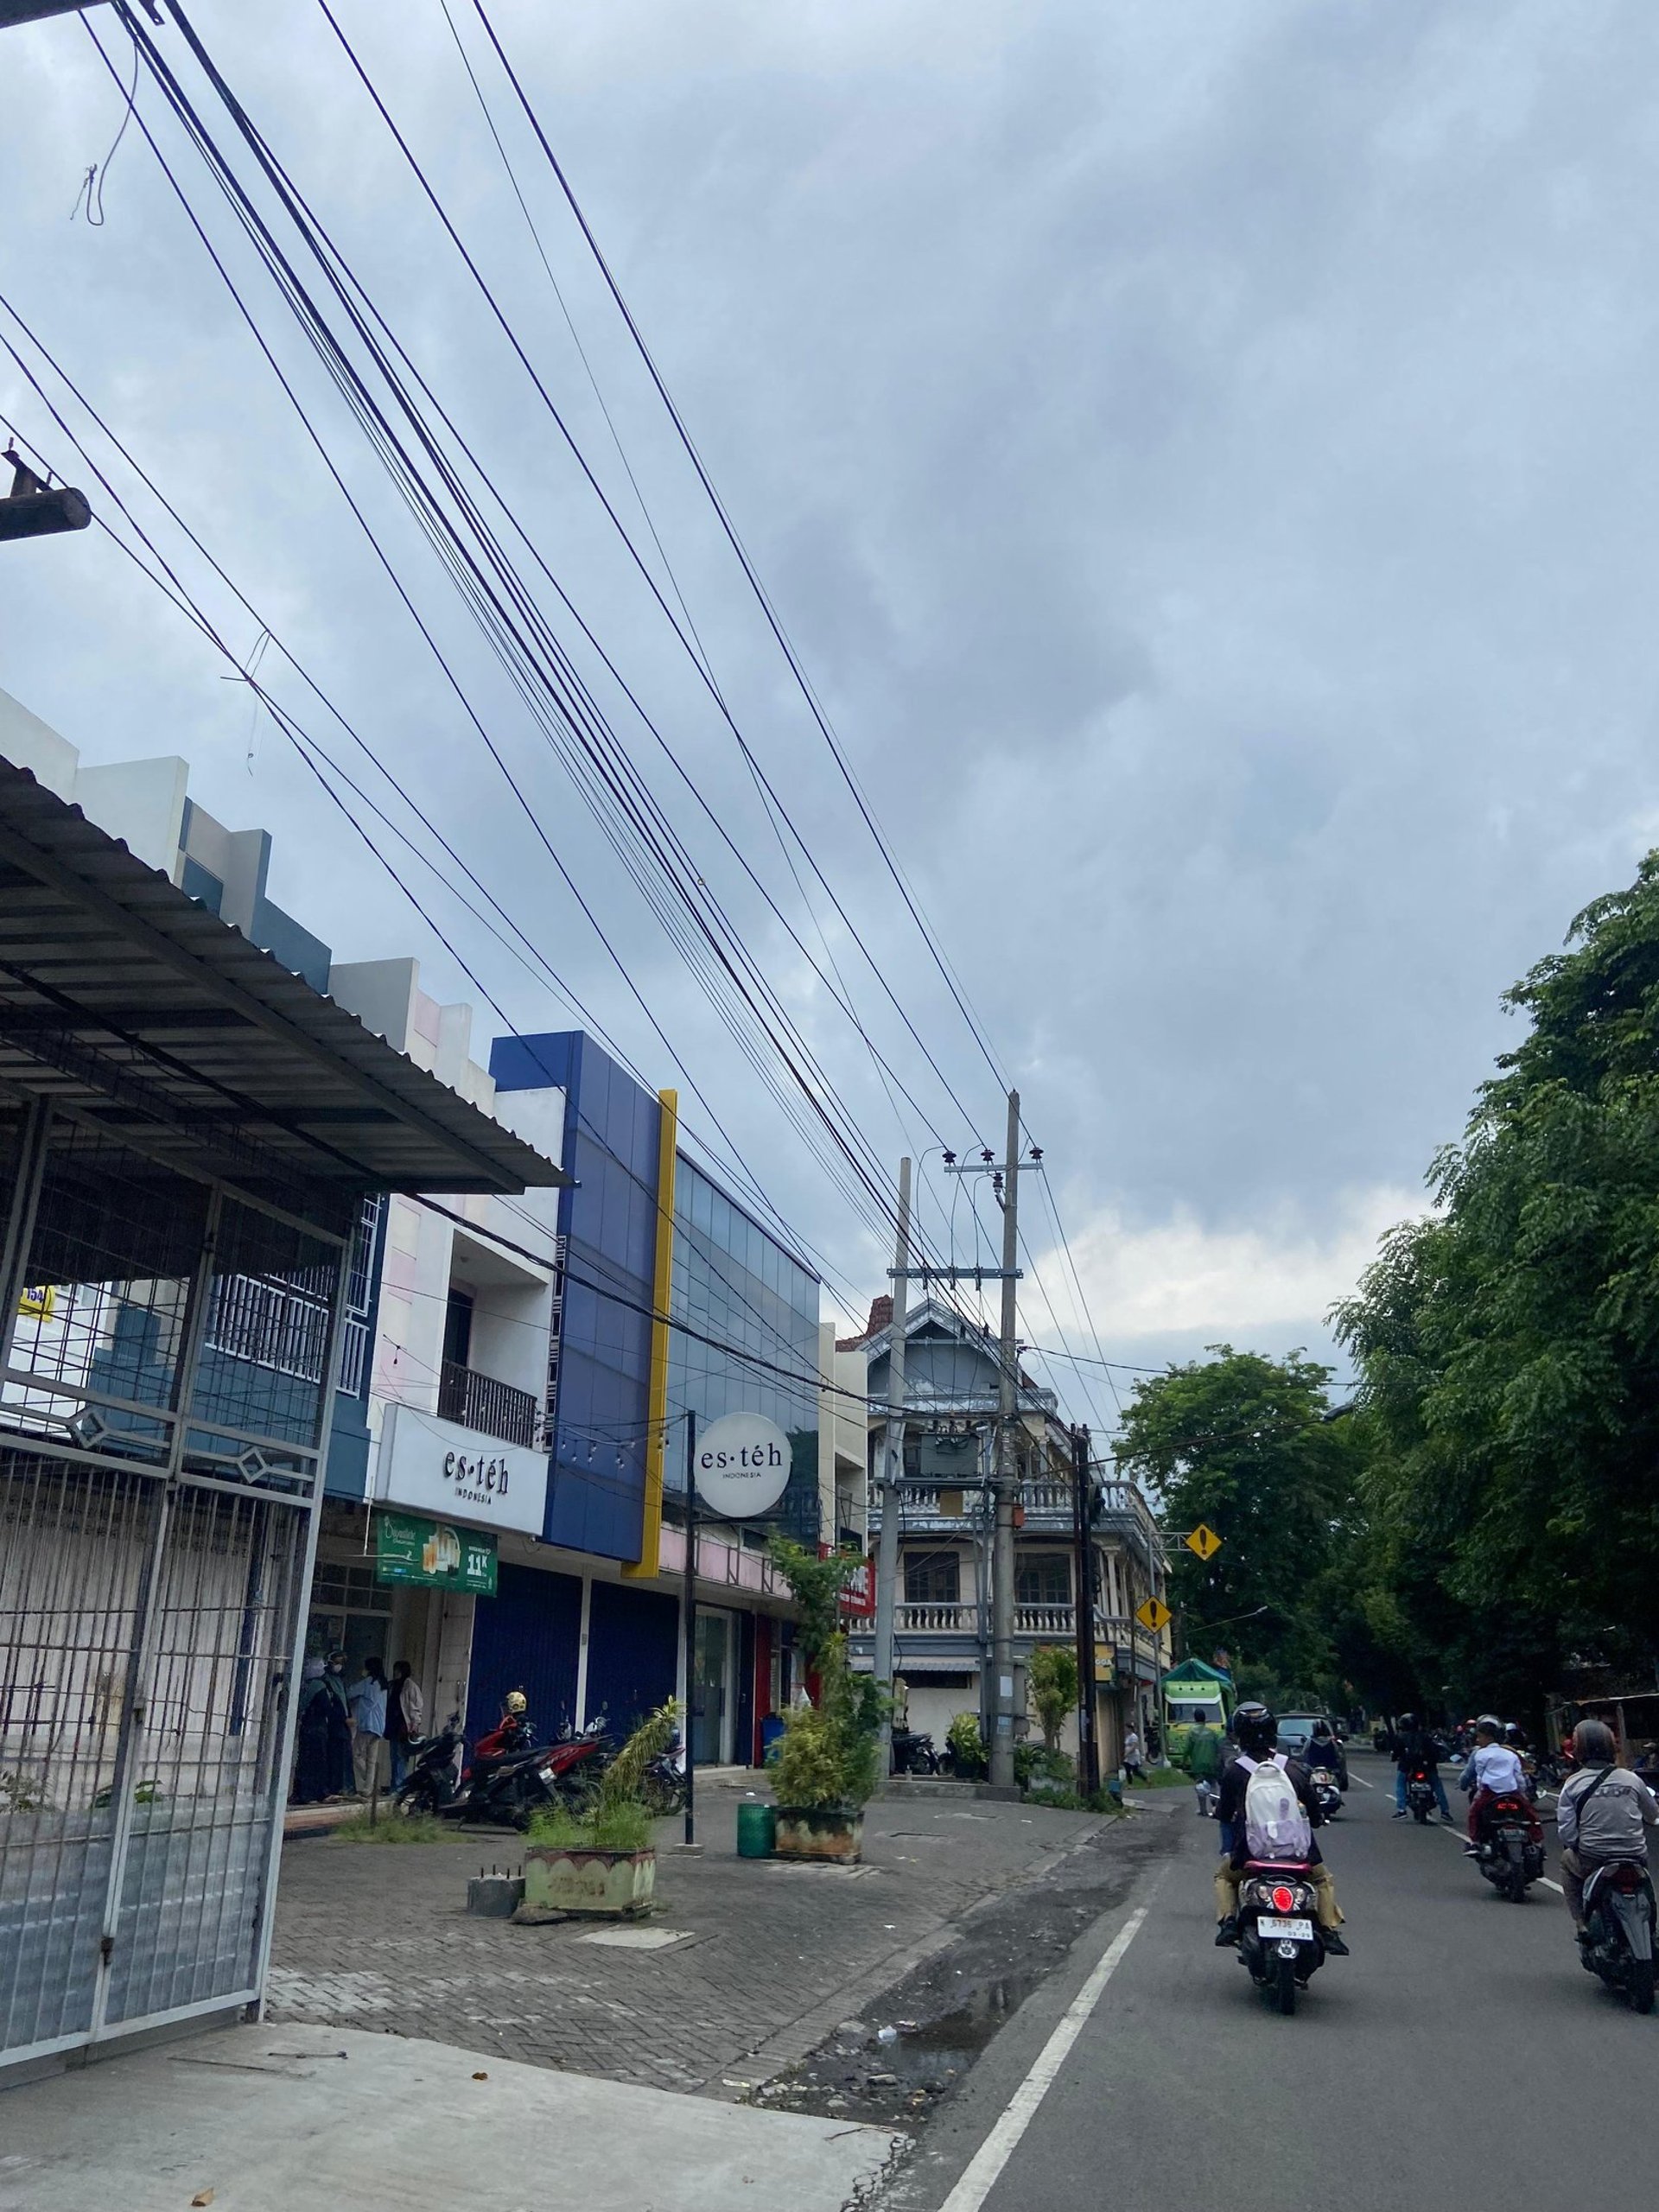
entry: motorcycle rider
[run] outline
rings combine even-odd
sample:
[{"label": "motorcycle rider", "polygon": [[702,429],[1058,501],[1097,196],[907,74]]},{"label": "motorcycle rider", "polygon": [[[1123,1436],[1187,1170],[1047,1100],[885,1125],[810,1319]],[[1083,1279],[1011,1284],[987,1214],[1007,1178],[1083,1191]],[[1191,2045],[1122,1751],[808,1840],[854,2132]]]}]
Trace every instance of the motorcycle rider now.
[{"label": "motorcycle rider", "polygon": [[[1467,1816],[1467,1841],[1464,1847],[1466,1855],[1477,1855],[1479,1847],[1481,1823],[1487,1809],[1501,1797],[1525,1799],[1530,1807],[1524,1765],[1517,1751],[1504,1740],[1501,1725],[1489,1716],[1477,1723],[1475,1747],[1459,1777],[1461,1788],[1472,1792]],[[1542,1833],[1535,1813],[1530,1817],[1534,1841],[1542,1843]]]},{"label": "motorcycle rider", "polygon": [[1580,1942],[1591,1940],[1582,1916],[1584,1883],[1598,1864],[1619,1859],[1646,1861],[1646,1827],[1659,1827],[1659,1800],[1635,1772],[1619,1764],[1617,1740],[1606,1724],[1592,1719],[1577,1724],[1571,1741],[1580,1768],[1563,1783],[1556,1809],[1566,1901]]},{"label": "motorcycle rider", "polygon": [[1342,1766],[1342,1752],[1329,1723],[1322,1718],[1314,1723],[1312,1734],[1302,1755],[1302,1764],[1311,1772],[1316,1768],[1325,1768],[1339,1778]]},{"label": "motorcycle rider", "polygon": [[1448,1825],[1453,1825],[1444,1784],[1439,1771],[1439,1762],[1446,1755],[1443,1745],[1414,1713],[1402,1714],[1395,1755],[1395,1818],[1408,1818],[1408,1782],[1414,1770],[1424,1770],[1432,1785],[1442,1820]]},{"label": "motorcycle rider", "polygon": [[[1252,1700],[1238,1707],[1233,1719],[1233,1733],[1239,1752],[1223,1775],[1217,1815],[1234,1839],[1232,1850],[1217,1868],[1214,1881],[1219,1918],[1215,1942],[1218,1948],[1236,1943],[1238,1892],[1249,1855],[1244,1816],[1245,1796],[1250,1775],[1257,1765],[1271,1760],[1281,1765],[1308,1816],[1310,1829],[1325,1824],[1305,1767],[1277,1752],[1277,1719],[1264,1705]],[[1349,1948],[1341,1935],[1341,1916],[1330,1870],[1323,1862],[1317,1838],[1310,1839],[1307,1878],[1315,1892],[1315,1913],[1322,1943],[1327,1953],[1347,1956]]]},{"label": "motorcycle rider", "polygon": [[489,1766],[534,1747],[534,1731],[527,1715],[528,1700],[522,1689],[509,1690],[502,1702],[501,1717],[495,1728],[479,1739],[475,1745],[472,1774],[480,1777]]}]

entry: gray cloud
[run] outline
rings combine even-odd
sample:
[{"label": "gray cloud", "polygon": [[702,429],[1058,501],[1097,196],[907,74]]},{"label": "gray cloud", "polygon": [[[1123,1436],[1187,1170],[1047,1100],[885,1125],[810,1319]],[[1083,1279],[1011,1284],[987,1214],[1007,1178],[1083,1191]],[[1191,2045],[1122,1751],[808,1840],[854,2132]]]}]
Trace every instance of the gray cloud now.
[{"label": "gray cloud", "polygon": [[[497,16],[849,751],[1061,1172],[1113,1341],[1135,1355],[1202,1343],[1205,1303],[1239,1339],[1317,1342],[1324,1267],[1333,1290],[1445,1136],[1507,1033],[1497,1001],[1585,899],[1628,875],[1659,819],[1649,647],[1657,502],[1654,150],[1646,88],[1659,48],[1649,11],[1592,0],[1564,16],[1522,0],[1461,16],[1419,4],[580,6]],[[100,233],[63,219],[118,113],[83,33],[67,23],[8,36],[5,287],[512,903],[535,916],[579,988],[654,1070],[663,1057],[470,735],[130,133]],[[318,18],[308,7],[261,13],[202,1],[201,27],[640,691],[677,753],[792,914],[799,902],[728,734],[602,526],[548,421],[451,260]],[[97,756],[184,750],[205,803],[278,836],[277,892],[346,952],[403,950],[422,938],[268,727],[248,775],[246,697],[96,538],[6,554],[0,681]],[[998,1122],[989,1079],[745,599],[551,195],[533,205],[681,586],[740,721],[969,1106],[987,1130]],[[799,1154],[456,612],[330,397],[257,292],[260,315],[630,967],[802,1229],[862,1282],[882,1258]],[[636,525],[631,493],[432,7],[346,12],[594,464]],[[801,969],[645,740],[637,757],[779,974]],[[803,1017],[883,1153],[904,1143],[867,1056],[815,989]],[[463,936],[523,1026],[563,1018],[461,918]],[[872,1028],[911,1073],[919,1060],[842,935],[830,930]],[[1173,1272],[1164,1305],[1126,1294],[1108,1255]],[[1,368],[0,405],[51,450],[57,434]],[[465,982],[429,938],[434,981],[460,995]]]}]

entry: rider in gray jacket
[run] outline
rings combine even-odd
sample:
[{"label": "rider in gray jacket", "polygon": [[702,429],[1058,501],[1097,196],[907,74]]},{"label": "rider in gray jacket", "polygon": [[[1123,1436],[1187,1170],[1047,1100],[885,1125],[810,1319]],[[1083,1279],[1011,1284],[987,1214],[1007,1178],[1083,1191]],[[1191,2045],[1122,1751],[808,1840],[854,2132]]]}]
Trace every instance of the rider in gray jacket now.
[{"label": "rider in gray jacket", "polygon": [[1659,1801],[1639,1777],[1618,1764],[1618,1747],[1612,1732],[1601,1721],[1585,1720],[1573,1730],[1573,1748],[1581,1765],[1562,1785],[1557,1812],[1566,1899],[1580,1938],[1585,1938],[1582,1897],[1585,1881],[1596,1865],[1616,1859],[1646,1859],[1646,1828],[1659,1827]]}]

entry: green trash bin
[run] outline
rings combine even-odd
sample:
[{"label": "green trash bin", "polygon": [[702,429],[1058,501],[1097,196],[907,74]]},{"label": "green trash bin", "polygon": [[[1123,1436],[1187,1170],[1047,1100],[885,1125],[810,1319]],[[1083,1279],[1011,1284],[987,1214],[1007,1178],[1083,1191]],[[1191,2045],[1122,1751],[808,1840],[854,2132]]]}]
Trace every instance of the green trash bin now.
[{"label": "green trash bin", "polygon": [[766,1858],[775,1854],[776,1812],[771,1805],[756,1802],[743,1802],[737,1808],[736,1854],[747,1858]]}]

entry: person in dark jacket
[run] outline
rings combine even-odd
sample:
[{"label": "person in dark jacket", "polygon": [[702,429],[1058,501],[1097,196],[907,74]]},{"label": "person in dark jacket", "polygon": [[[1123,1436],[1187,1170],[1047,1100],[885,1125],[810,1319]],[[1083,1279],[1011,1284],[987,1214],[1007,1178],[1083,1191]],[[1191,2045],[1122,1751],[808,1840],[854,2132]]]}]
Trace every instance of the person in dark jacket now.
[{"label": "person in dark jacket", "polygon": [[1446,1745],[1414,1714],[1402,1715],[1395,1753],[1395,1818],[1408,1818],[1407,1795],[1408,1777],[1420,1768],[1426,1772],[1433,1789],[1441,1818],[1447,1826],[1453,1825],[1443,1781],[1439,1773],[1439,1763],[1447,1756]]}]

